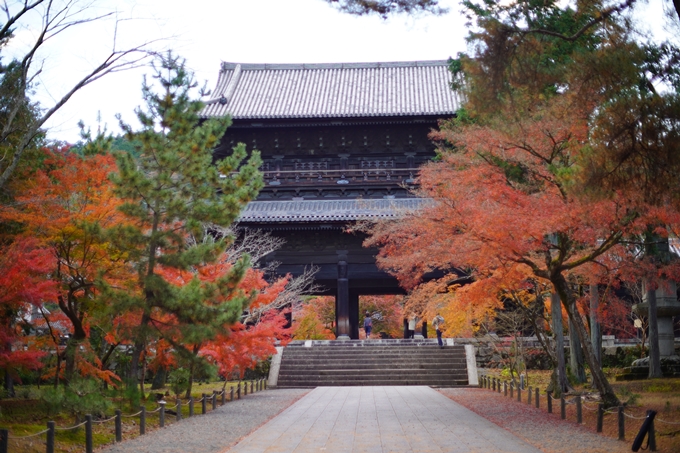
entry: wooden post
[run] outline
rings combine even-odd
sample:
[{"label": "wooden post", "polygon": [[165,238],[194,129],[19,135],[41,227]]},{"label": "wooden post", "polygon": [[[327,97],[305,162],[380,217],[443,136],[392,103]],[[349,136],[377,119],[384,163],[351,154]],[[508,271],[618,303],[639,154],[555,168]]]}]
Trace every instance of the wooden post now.
[{"label": "wooden post", "polygon": [[146,407],[144,406],[140,406],[140,435],[144,435],[145,433],[146,412]]},{"label": "wooden post", "polygon": [[504,392],[504,396],[507,397],[508,395],[508,388],[507,381],[505,381],[503,382]]},{"label": "wooden post", "polygon": [[528,388],[527,398],[527,402],[530,406],[532,403],[532,388],[530,385]]},{"label": "wooden post", "polygon": [[563,394],[560,399],[561,420],[562,419],[566,419],[566,402]]},{"label": "wooden post", "polygon": [[54,453],[55,433],[55,421],[47,421],[47,429],[48,429],[46,437],[46,453]]},{"label": "wooden post", "polygon": [[254,383],[252,380],[250,383],[250,392],[251,394],[254,393],[253,388]]},{"label": "wooden post", "polygon": [[165,403],[161,401],[160,405],[159,420],[159,424],[161,428],[163,428],[165,423]]},{"label": "wooden post", "polygon": [[492,389],[495,393],[496,389],[496,378],[494,378],[496,377],[492,378]]},{"label": "wooden post", "polygon": [[189,399],[189,417],[192,417],[194,414],[194,400],[192,396]]},{"label": "wooden post", "polygon": [[521,402],[521,386],[518,386],[517,391],[517,401],[520,402]]},{"label": "wooden post", "polygon": [[539,388],[536,388],[535,391],[535,407],[538,408],[539,408]]},{"label": "wooden post", "polygon": [[176,407],[177,411],[176,416],[176,420],[179,421],[182,419],[182,403],[180,398],[176,398]]},{"label": "wooden post", "polygon": [[650,423],[648,434],[648,440],[649,450],[653,452],[657,451],[656,445],[655,432],[654,419],[652,419]]},{"label": "wooden post", "polygon": [[202,405],[202,414],[205,415],[207,411],[206,402],[207,395],[204,393],[202,393],[202,401],[201,399]]},{"label": "wooden post", "polygon": [[264,383],[264,390],[268,389],[267,388],[267,381],[265,378]]},{"label": "wooden post", "polygon": [[247,396],[248,392],[248,386],[247,382],[244,382],[243,389],[243,395],[246,396]]},{"label": "wooden post", "polygon": [[122,414],[120,409],[116,409],[115,414],[115,422],[114,420],[115,428],[115,436],[116,442],[122,442]]},{"label": "wooden post", "polygon": [[217,397],[217,391],[213,390],[212,397],[212,410],[214,410],[216,409]]},{"label": "wooden post", "polygon": [[85,441],[86,445],[85,447],[86,453],[93,453],[92,425],[92,414],[86,414],[85,419],[86,417],[85,432]]},{"label": "wooden post", "polygon": [[552,392],[547,392],[547,409],[548,413],[552,413]]},{"label": "wooden post", "polygon": [[225,404],[226,400],[226,389],[223,389],[221,393],[221,406],[223,406]]},{"label": "wooden post", "polygon": [[597,432],[600,433],[602,432],[603,428],[604,405],[604,404],[599,402],[597,412]]},{"label": "wooden post", "polygon": [[6,429],[0,429],[0,453],[8,453],[8,447],[9,431]]},{"label": "wooden post", "polygon": [[582,424],[582,403],[581,396],[577,394],[576,404],[577,418],[577,422],[578,424]]},{"label": "wooden post", "polygon": [[624,407],[622,406],[618,406],[618,430],[619,434],[618,439],[621,440],[625,440],[625,426]]},{"label": "wooden post", "polygon": [[9,431],[6,429],[0,429],[0,453],[8,453],[8,447]]},{"label": "wooden post", "polygon": [[240,399],[241,397],[241,383],[240,380],[237,386],[237,399]]},{"label": "wooden post", "polygon": [[511,382],[510,386],[510,398],[513,398],[514,396],[514,387]]},{"label": "wooden post", "polygon": [[233,402],[234,400],[234,387],[231,387],[230,390],[230,402]]}]

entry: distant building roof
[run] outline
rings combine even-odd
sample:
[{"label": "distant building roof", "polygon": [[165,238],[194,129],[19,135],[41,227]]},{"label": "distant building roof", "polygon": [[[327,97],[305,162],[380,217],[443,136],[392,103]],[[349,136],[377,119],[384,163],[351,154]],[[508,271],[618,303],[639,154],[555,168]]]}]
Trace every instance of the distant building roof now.
[{"label": "distant building roof", "polygon": [[445,60],[407,62],[322,64],[252,64],[222,63],[217,85],[202,114],[207,117],[220,117],[229,114],[235,119],[365,117],[389,116],[436,115],[451,116],[459,109],[459,94],[453,91],[450,86],[452,75]]},{"label": "distant building roof", "polygon": [[424,206],[428,201],[427,199],[413,198],[403,199],[366,199],[344,200],[317,200],[281,201],[258,201],[250,202],[242,212],[238,222],[245,223],[294,223],[317,222],[334,222],[355,221],[364,219],[395,218],[401,217]]}]

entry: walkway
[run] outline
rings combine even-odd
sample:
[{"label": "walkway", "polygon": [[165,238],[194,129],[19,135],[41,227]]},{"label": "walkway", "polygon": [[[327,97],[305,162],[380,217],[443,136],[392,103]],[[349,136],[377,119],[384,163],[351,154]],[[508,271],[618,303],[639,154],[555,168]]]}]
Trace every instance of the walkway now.
[{"label": "walkway", "polygon": [[458,404],[435,390],[424,386],[396,386],[392,387],[319,387],[312,391],[271,421],[254,432],[227,452],[236,453],[293,452],[297,453],[320,452],[400,452],[436,452],[467,453],[480,452],[519,453],[541,453],[537,449],[504,429]]}]

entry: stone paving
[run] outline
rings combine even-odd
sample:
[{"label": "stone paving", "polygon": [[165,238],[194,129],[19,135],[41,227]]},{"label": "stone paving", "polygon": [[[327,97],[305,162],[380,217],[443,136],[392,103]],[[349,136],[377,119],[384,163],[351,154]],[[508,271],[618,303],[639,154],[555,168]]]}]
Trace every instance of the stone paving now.
[{"label": "stone paving", "polygon": [[433,389],[425,386],[395,386],[391,387],[318,387],[227,451],[231,453],[252,453],[365,452],[395,453],[422,452],[480,453],[485,452],[514,453],[537,453],[541,451],[504,429],[460,405]]}]

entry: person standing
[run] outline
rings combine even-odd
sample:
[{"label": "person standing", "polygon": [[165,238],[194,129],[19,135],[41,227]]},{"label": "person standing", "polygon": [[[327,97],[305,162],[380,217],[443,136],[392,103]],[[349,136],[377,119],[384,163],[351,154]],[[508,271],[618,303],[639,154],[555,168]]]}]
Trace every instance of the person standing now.
[{"label": "person standing", "polygon": [[364,320],[365,338],[369,339],[371,334],[372,328],[372,320],[371,316],[369,312],[367,312],[366,311]]},{"label": "person standing", "polygon": [[442,332],[441,328],[443,325],[445,321],[443,317],[438,313],[435,317],[432,322],[432,326],[435,328],[437,336],[438,343],[440,348],[444,348],[442,337]]},{"label": "person standing", "polygon": [[413,313],[412,313],[409,319],[408,324],[408,338],[414,339],[415,330],[417,322],[417,318],[415,314]]}]

